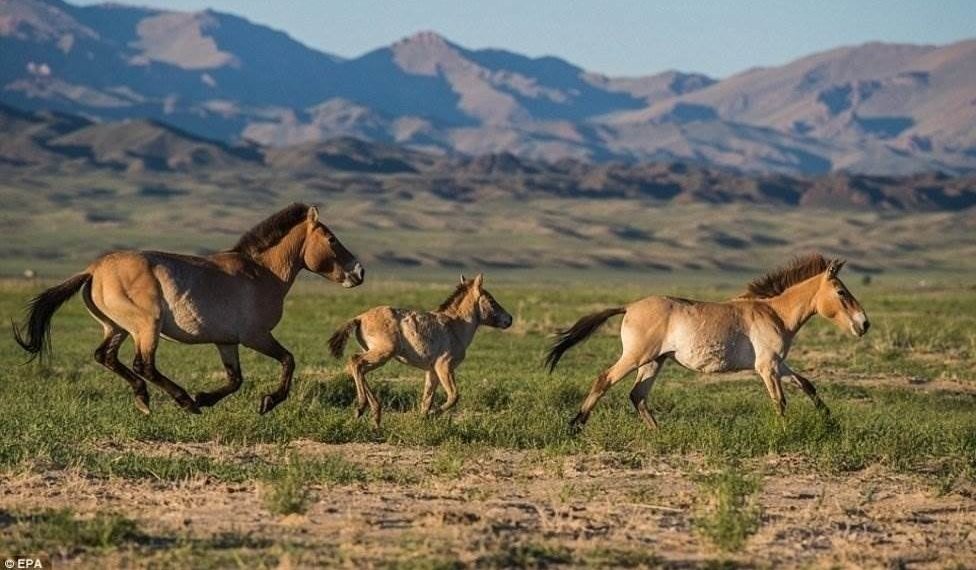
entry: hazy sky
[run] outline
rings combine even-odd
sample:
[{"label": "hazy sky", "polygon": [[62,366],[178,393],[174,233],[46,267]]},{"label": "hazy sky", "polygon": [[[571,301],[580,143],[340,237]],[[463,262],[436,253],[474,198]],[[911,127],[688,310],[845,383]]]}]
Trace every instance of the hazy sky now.
[{"label": "hazy sky", "polygon": [[[874,41],[942,44],[976,36],[976,2],[969,0],[794,0],[695,0],[675,1],[631,0],[573,1],[523,0],[427,0],[423,1],[373,0],[327,1],[309,0],[131,0],[133,4],[184,10],[212,9],[236,14],[283,31],[312,47],[345,57],[354,57],[420,30],[432,29],[467,48],[499,47],[533,56],[556,55],[592,71],[615,75],[643,75],[670,69],[703,72],[719,78],[753,66],[779,64],[810,53],[838,46]],[[76,3],[91,4],[99,2],[71,0]]]}]

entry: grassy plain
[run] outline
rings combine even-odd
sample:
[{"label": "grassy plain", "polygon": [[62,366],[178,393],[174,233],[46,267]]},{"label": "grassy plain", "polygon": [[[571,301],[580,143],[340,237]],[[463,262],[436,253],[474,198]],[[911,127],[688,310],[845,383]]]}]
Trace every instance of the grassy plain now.
[{"label": "grassy plain", "polygon": [[[416,413],[423,373],[391,363],[370,377],[386,412],[380,430],[351,415],[355,389],[326,351],[325,340],[344,319],[378,303],[432,308],[450,292],[453,282],[399,282],[380,278],[349,292],[313,279],[301,282],[287,302],[286,316],[275,334],[295,353],[299,369],[291,398],[267,417],[256,414],[259,398],[277,382],[277,364],[243,350],[243,390],[198,417],[184,414],[162,393],[152,389],[152,416],[137,414],[127,385],[91,360],[101,331],[75,298],[54,319],[54,356],[48,363],[21,365],[23,356],[12,340],[0,342],[0,482],[0,541],[6,552],[36,553],[83,566],[140,564],[268,567],[311,564],[425,567],[768,565],[887,564],[905,560],[939,566],[976,563],[964,546],[976,529],[976,288],[959,281],[849,283],[872,317],[873,330],[860,341],[816,318],[800,335],[789,361],[816,383],[834,415],[826,420],[791,386],[786,420],[777,418],[759,380],[750,374],[704,377],[667,364],[649,400],[662,429],[646,431],[628,403],[626,380],[601,401],[584,432],[573,437],[565,427],[596,374],[618,354],[614,325],[568,355],[551,377],[539,366],[549,333],[586,312],[655,292],[716,299],[735,293],[739,286],[639,282],[529,284],[488,274],[487,286],[517,320],[510,331],[481,331],[459,373],[460,403],[453,413],[425,420]],[[159,357],[161,369],[192,392],[223,382],[215,349],[165,343]],[[39,286],[8,282],[0,289],[0,319],[9,323]]]}]

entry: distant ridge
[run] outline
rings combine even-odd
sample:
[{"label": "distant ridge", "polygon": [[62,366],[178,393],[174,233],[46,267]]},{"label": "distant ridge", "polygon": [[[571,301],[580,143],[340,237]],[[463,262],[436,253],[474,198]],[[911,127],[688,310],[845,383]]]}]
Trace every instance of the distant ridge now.
[{"label": "distant ridge", "polygon": [[451,200],[467,201],[501,195],[529,198],[548,196],[575,199],[642,199],[650,204],[679,203],[736,203],[785,207],[847,208],[898,211],[958,211],[976,207],[976,175],[956,177],[937,172],[900,176],[873,176],[839,172],[815,177],[799,177],[782,174],[741,174],[733,170],[678,162],[597,164],[569,159],[553,162],[531,159],[504,152],[476,156],[431,154],[384,143],[370,142],[348,136],[284,147],[236,146],[196,136],[154,120],[132,120],[98,123],[60,113],[28,112],[0,104],[0,169],[16,169],[20,174],[34,172],[115,171],[138,178],[140,174],[187,173],[194,176],[275,175],[283,180],[307,180],[330,192],[380,192],[387,183],[409,194],[427,193]]},{"label": "distant ridge", "polygon": [[[720,80],[674,70],[644,77],[615,78],[588,71],[556,57],[533,58],[500,49],[469,50],[432,31],[423,31],[355,58],[345,59],[309,48],[285,34],[236,16],[210,10],[188,13],[109,4],[80,7],[56,0],[5,0],[0,5],[0,101],[23,109],[61,111],[101,120],[152,119],[207,138],[232,143],[248,140],[271,146],[291,146],[348,136],[438,153],[479,155],[505,152],[532,160],[572,159],[596,162],[683,161],[749,172],[815,174],[842,171],[895,176],[930,170],[960,175],[976,170],[976,39],[942,46],[873,43],[836,48],[775,67],[754,69]],[[235,153],[207,158],[221,163]]]}]

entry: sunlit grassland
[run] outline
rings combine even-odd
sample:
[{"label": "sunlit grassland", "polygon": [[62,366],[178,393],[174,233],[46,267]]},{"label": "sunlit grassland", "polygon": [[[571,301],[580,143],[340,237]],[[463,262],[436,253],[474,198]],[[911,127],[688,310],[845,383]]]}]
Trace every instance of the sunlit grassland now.
[{"label": "sunlit grassland", "polygon": [[[565,427],[596,374],[617,356],[616,323],[566,357],[554,375],[546,375],[539,364],[551,331],[596,308],[624,302],[650,292],[635,286],[534,286],[490,279],[487,286],[518,321],[510,331],[482,330],[459,371],[460,402],[454,413],[427,419],[416,413],[423,373],[392,362],[369,377],[385,409],[380,430],[352,416],[353,385],[326,351],[325,341],[339,323],[370,306],[384,303],[431,308],[450,292],[451,284],[380,283],[348,291],[317,281],[303,282],[287,300],[286,315],[275,334],[295,354],[299,368],[291,398],[268,416],[257,415],[258,401],[277,382],[278,364],[246,350],[242,353],[246,380],[242,390],[200,416],[183,414],[162,392],[152,389],[153,414],[147,418],[135,411],[128,385],[91,360],[101,330],[75,298],[54,318],[54,356],[48,362],[28,364],[9,336],[0,345],[0,398],[5,408],[0,420],[0,469],[11,470],[34,466],[79,467],[95,475],[176,479],[202,474],[233,482],[274,476],[274,462],[239,463],[218,458],[141,454],[124,448],[126,442],[218,442],[231,448],[257,443],[285,444],[300,438],[329,443],[376,442],[422,446],[482,446],[577,454],[607,451],[641,455],[692,454],[740,460],[770,454],[795,454],[824,470],[843,471],[879,464],[904,472],[934,473],[941,482],[974,477],[976,460],[976,291],[964,288],[906,290],[852,285],[871,316],[873,330],[860,341],[816,318],[800,335],[790,362],[816,382],[834,417],[823,419],[797,390],[788,387],[789,408],[785,420],[777,418],[760,381],[750,374],[704,377],[668,363],[649,399],[662,429],[649,432],[638,420],[627,398],[628,380],[601,400],[584,432],[574,437]],[[159,357],[160,368],[192,393],[224,382],[215,348],[163,343]],[[7,284],[0,295],[0,316],[6,321],[19,318],[23,304],[37,288]],[[734,291],[691,287],[682,293],[718,299]],[[335,466],[305,468],[308,478],[330,480]],[[411,478],[406,473],[354,471],[358,478]],[[122,358],[131,359],[131,347],[125,347]],[[939,389],[920,389],[935,380]],[[105,441],[124,449],[105,449]]]}]

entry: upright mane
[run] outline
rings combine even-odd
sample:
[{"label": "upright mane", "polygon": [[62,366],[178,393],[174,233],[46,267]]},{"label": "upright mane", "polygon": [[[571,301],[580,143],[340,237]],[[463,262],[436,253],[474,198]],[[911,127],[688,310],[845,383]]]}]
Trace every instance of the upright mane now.
[{"label": "upright mane", "polygon": [[437,311],[444,311],[457,306],[466,296],[469,290],[469,283],[460,283],[447,299],[445,299],[438,308]]},{"label": "upright mane", "polygon": [[827,259],[818,253],[804,256],[796,257],[786,265],[764,275],[750,282],[747,286],[747,291],[740,296],[743,298],[770,298],[780,295],[787,289],[805,280],[821,274],[827,270],[832,260]]},{"label": "upright mane", "polygon": [[276,244],[299,223],[306,219],[309,209],[308,205],[301,203],[294,203],[270,216],[253,227],[241,236],[231,251],[253,256],[257,255]]}]

